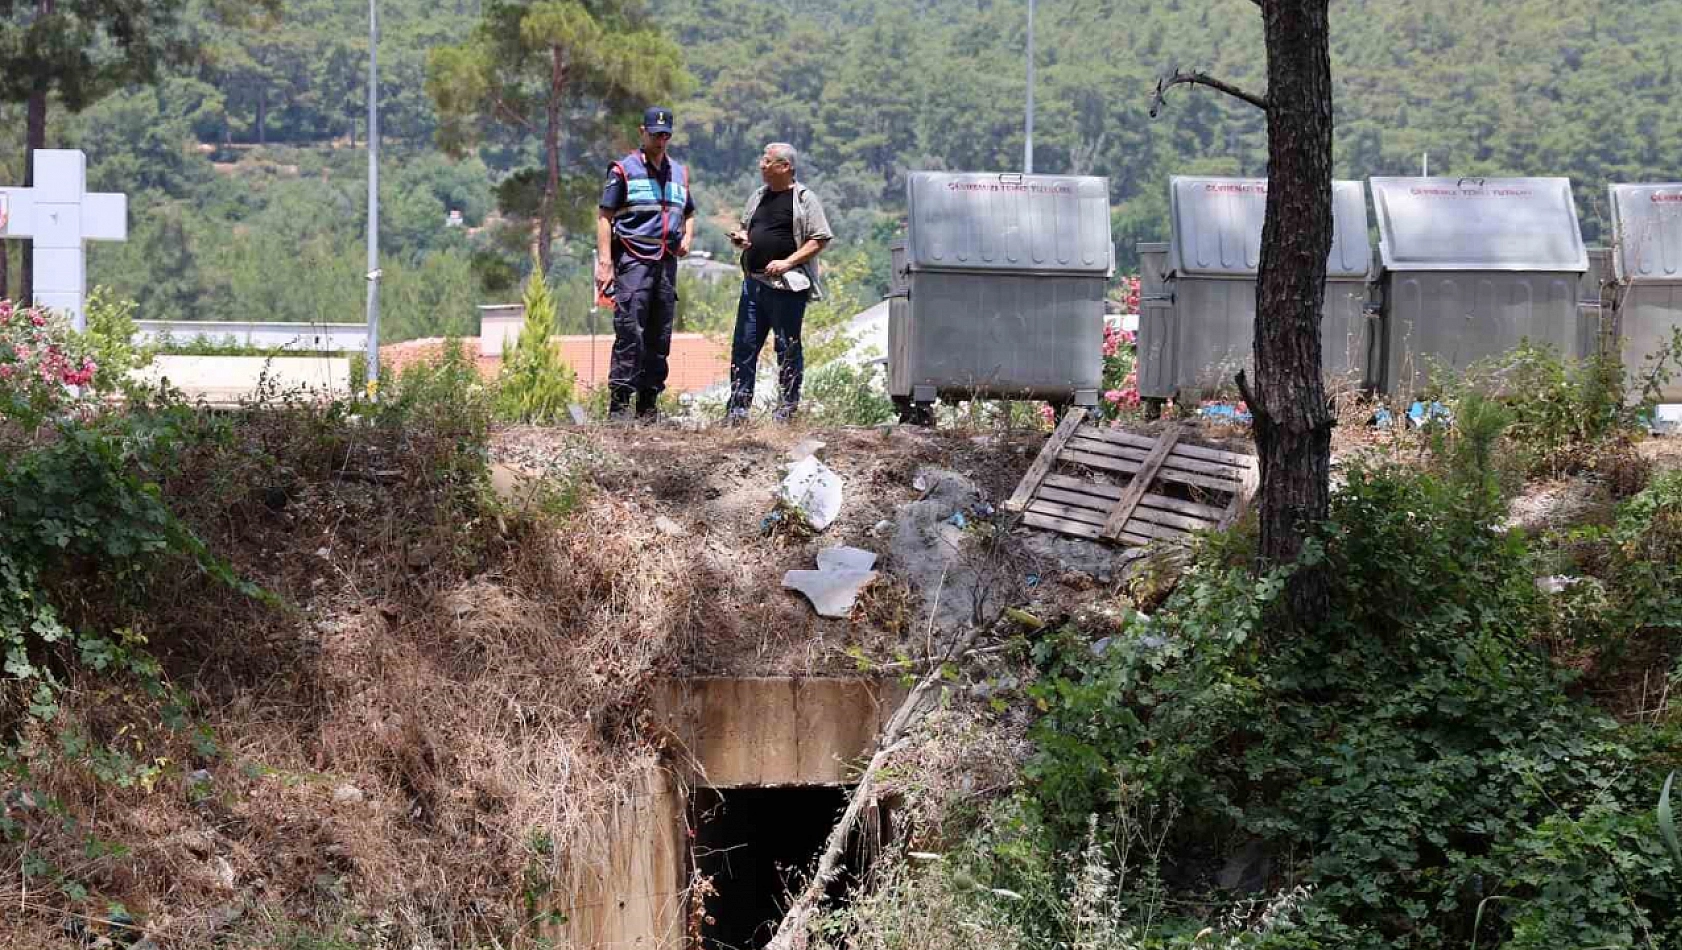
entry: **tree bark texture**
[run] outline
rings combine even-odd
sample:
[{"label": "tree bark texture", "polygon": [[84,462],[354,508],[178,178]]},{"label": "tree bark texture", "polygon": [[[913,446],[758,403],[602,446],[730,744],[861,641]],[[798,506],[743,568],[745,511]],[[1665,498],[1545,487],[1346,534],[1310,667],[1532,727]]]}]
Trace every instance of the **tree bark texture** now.
[{"label": "tree bark texture", "polygon": [[[26,141],[24,186],[31,188],[34,184],[34,150],[45,148],[45,134],[47,107],[46,92],[41,91],[31,94],[27,101],[26,124]],[[19,301],[26,303],[33,303],[33,241],[26,240],[21,243]],[[44,5],[50,10],[51,0],[45,0]]]},{"label": "tree bark texture", "polygon": [[550,269],[555,212],[560,182],[560,145],[561,97],[565,87],[567,72],[563,50],[555,44],[551,49],[551,69],[550,90],[545,104],[546,122],[544,137],[546,176],[539,214],[538,255],[541,272],[546,275]]},{"label": "tree bark texture", "polygon": [[[1289,564],[1300,556],[1307,533],[1328,515],[1330,442],[1333,419],[1326,400],[1322,369],[1320,323],[1327,261],[1332,239],[1331,187],[1333,114],[1329,51],[1328,0],[1262,0],[1269,81],[1267,97],[1269,185],[1259,267],[1253,386],[1239,380],[1254,420],[1261,479],[1258,507],[1261,555],[1268,564]],[[1305,628],[1321,619],[1327,607],[1327,578],[1323,569],[1303,567],[1289,581],[1286,597],[1296,625]]]},{"label": "tree bark texture", "polygon": [[[30,187],[34,186],[34,168],[33,151],[45,147],[45,137],[47,113],[47,88],[42,84],[27,98],[26,113],[26,140],[24,186]],[[20,260],[20,284],[18,300],[26,305],[33,302],[33,241],[22,241]],[[43,18],[53,15],[55,7],[55,0],[36,0],[36,15]]]}]

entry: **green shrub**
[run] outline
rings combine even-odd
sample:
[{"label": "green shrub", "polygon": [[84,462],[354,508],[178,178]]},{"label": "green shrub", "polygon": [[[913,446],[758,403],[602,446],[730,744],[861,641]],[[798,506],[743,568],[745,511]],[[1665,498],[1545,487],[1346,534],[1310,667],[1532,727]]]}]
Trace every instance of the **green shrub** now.
[{"label": "green shrub", "polygon": [[109,393],[124,389],[130,371],[148,365],[153,359],[155,348],[135,344],[137,326],[132,316],[137,306],[134,301],[116,297],[108,288],[98,287],[88,296],[85,306],[87,349],[98,365],[91,385],[96,392]]},{"label": "green shrub", "polygon": [[1639,410],[1628,401],[1623,372],[1615,356],[1596,356],[1581,360],[1564,360],[1551,349],[1526,343],[1508,354],[1473,365],[1455,387],[1454,402],[1463,401],[1467,394],[1476,393],[1504,404],[1511,416],[1507,439],[1519,468],[1526,473],[1551,477],[1594,468],[1604,454],[1613,451],[1638,429]]},{"label": "green shrub", "polygon": [[[1205,557],[1153,619],[1136,618],[1096,661],[1085,638],[1068,631],[1035,646],[1043,677],[1029,692],[1041,710],[1018,823],[1033,848],[1061,855],[1078,850],[1090,815],[1113,816],[1125,809],[1179,814],[1161,852],[1182,924],[1164,923],[1164,937],[1210,925],[1235,895],[1221,893],[1214,873],[1240,847],[1260,848],[1271,860],[1268,888],[1311,887],[1293,926],[1240,946],[1401,948],[1667,946],[1682,934],[1682,890],[1659,841],[1651,811],[1655,791],[1681,748],[1674,733],[1620,724],[1567,690],[1571,679],[1532,645],[1551,608],[1534,583],[1534,557],[1521,536],[1493,529],[1488,485],[1480,479],[1356,469],[1334,501],[1331,520],[1309,556],[1326,560],[1336,581],[1331,621],[1292,640],[1257,635],[1272,628],[1283,571],[1255,578],[1225,557]],[[1629,530],[1670,501],[1666,488],[1629,510]],[[1139,862],[1139,843],[1113,835],[1109,852]],[[1013,920],[1052,940],[1042,909]],[[1010,889],[1012,861],[998,856],[994,884]],[[1147,877],[1135,877],[1140,889],[1117,898],[1135,905],[1150,898]],[[1479,450],[1470,448],[1466,471],[1479,471]]]},{"label": "green shrub", "polygon": [[559,423],[565,420],[574,397],[576,374],[561,359],[551,342],[556,330],[556,312],[553,298],[541,273],[534,270],[524,291],[525,323],[512,351],[507,355],[498,384],[496,403],[498,414],[508,421],[540,425]]},{"label": "green shrub", "polygon": [[806,375],[803,394],[804,410],[812,424],[829,425],[873,426],[893,420],[896,414],[893,404],[886,392],[885,369],[879,364],[856,366],[836,359]]}]

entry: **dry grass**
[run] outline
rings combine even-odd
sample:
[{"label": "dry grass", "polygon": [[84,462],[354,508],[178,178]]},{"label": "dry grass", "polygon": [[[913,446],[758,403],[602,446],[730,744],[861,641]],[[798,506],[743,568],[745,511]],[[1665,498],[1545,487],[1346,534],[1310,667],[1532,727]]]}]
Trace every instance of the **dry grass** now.
[{"label": "dry grass", "polygon": [[[65,919],[103,914],[108,901],[122,902],[165,947],[281,946],[300,933],[339,934],[368,946],[497,946],[536,934],[528,913],[569,892],[573,873],[605,853],[608,822],[629,778],[655,755],[635,723],[652,680],[673,673],[704,619],[693,549],[671,544],[612,497],[597,497],[562,520],[497,515],[481,482],[448,476],[449,443],[418,444],[415,434],[345,433],[302,413],[253,419],[232,456],[211,448],[170,491],[213,547],[281,598],[282,607],[265,606],[182,571],[158,580],[149,608],[135,615],[208,733],[162,726],[162,704],[109,679],[76,678],[54,723],[32,728],[26,748],[31,802],[7,810],[28,831],[25,845],[0,851],[0,878],[30,893],[9,903],[0,938],[51,947]],[[76,730],[132,757],[123,778],[96,779],[91,755],[56,752],[62,730]],[[252,487],[278,483],[287,498],[278,506]],[[49,874],[22,875],[25,859]]]}]

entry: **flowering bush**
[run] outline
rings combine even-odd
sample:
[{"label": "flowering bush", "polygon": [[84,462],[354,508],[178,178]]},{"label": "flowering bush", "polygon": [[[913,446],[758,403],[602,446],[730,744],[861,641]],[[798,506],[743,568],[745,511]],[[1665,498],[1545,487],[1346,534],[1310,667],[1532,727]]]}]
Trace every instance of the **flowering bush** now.
[{"label": "flowering bush", "polygon": [[1138,389],[1136,368],[1137,350],[1137,336],[1135,332],[1106,325],[1104,332],[1103,353],[1102,398],[1096,414],[1103,420],[1117,419],[1123,412],[1136,409],[1141,401]]},{"label": "flowering bush", "polygon": [[86,342],[75,333],[64,315],[42,308],[18,308],[12,302],[0,300],[0,416],[31,428],[75,399],[69,387],[83,387],[92,382],[98,370],[98,363],[86,353]]}]

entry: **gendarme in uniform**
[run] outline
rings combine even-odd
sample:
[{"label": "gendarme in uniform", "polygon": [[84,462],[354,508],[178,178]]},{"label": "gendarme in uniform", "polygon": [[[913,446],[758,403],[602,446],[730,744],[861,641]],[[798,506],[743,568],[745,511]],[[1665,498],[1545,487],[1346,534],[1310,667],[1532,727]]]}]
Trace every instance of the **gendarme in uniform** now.
[{"label": "gendarme in uniform", "polygon": [[623,417],[634,399],[638,418],[653,418],[658,397],[665,387],[675,311],[677,260],[689,253],[693,234],[695,208],[687,169],[666,154],[672,130],[672,111],[656,106],[646,110],[640,130],[642,147],[610,166],[599,203],[597,284],[614,286],[614,342],[609,376],[610,414]]}]

